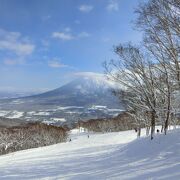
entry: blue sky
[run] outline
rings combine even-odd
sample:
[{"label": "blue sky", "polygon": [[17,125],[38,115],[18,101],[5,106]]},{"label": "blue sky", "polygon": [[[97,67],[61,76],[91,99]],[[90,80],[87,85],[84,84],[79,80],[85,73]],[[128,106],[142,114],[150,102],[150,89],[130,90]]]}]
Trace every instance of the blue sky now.
[{"label": "blue sky", "polygon": [[136,8],[140,0],[44,0],[0,0],[0,90],[34,90],[51,89],[56,88],[76,77],[80,74],[91,72],[103,73],[102,61],[114,59],[113,46],[121,43],[130,42],[138,43],[141,39],[141,34],[133,29],[132,21],[135,19],[134,8]]}]

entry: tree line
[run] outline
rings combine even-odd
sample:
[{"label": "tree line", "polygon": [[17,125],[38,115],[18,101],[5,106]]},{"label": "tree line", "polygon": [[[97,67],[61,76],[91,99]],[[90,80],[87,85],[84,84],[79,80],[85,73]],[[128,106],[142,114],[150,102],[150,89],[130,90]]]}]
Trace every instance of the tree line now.
[{"label": "tree line", "polygon": [[38,122],[33,122],[35,123],[29,123],[25,125],[20,126],[6,127],[0,127],[0,155],[20,150],[28,149],[33,148],[50,145],[66,141],[68,135],[68,131],[66,128],[53,126],[54,125],[49,125]]},{"label": "tree line", "polygon": [[89,132],[103,132],[101,133],[110,132],[116,132],[128,130],[136,129],[136,123],[135,125],[133,118],[126,112],[120,113],[117,117],[105,119],[91,119],[87,121],[78,121],[74,128],[79,128],[77,129],[83,128],[87,130]]}]

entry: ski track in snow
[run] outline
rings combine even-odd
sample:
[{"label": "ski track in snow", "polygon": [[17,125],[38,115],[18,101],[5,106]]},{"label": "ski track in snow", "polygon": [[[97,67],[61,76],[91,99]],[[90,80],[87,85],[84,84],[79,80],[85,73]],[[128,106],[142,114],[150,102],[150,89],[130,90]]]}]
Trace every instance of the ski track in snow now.
[{"label": "ski track in snow", "polygon": [[[63,143],[40,148],[26,150],[0,156],[0,180],[11,179],[15,180],[36,179],[50,180],[53,179],[69,179],[86,180],[92,179],[96,180],[107,179],[115,179],[119,180],[124,179],[176,179],[180,179],[180,129],[169,131],[167,136],[162,135],[164,134],[157,135],[152,142],[149,137],[136,139],[136,133],[133,131],[127,131],[114,133],[98,134],[90,134],[89,139],[86,132],[81,133],[77,130],[73,130],[70,135],[72,142]],[[144,135],[145,131],[143,130],[142,134]]]}]

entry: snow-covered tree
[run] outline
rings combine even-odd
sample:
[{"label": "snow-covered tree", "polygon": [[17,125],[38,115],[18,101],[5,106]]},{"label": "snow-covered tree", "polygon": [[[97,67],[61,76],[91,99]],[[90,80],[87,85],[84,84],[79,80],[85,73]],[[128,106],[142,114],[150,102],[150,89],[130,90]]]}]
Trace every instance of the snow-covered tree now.
[{"label": "snow-covered tree", "polygon": [[122,86],[124,86],[126,93],[124,96],[127,105],[127,109],[129,113],[133,116],[137,124],[137,128],[140,130],[142,125],[151,126],[151,136],[152,140],[155,128],[155,124],[157,113],[157,88],[156,90],[157,83],[156,72],[153,63],[148,59],[145,56],[141,51],[140,48],[134,46],[130,44],[125,45],[120,45],[115,48],[115,51],[119,58],[118,60],[112,60],[108,63],[105,63],[106,72],[108,77],[109,78]]},{"label": "snow-covered tree", "polygon": [[143,3],[137,8],[136,12],[138,16],[136,23],[137,27],[144,33],[143,40],[141,44],[141,48],[134,46],[130,44],[126,45],[120,45],[115,48],[115,52],[119,57],[118,61],[113,60],[105,64],[106,71],[108,78],[124,86],[126,93],[125,99],[127,103],[127,109],[134,118],[137,124],[139,131],[142,125],[151,126],[151,140],[153,136],[156,122],[160,124],[160,122],[166,135],[168,126],[175,117],[179,109],[180,101],[176,101],[180,92],[180,62],[179,57],[180,49],[179,45],[180,41],[180,5],[178,0],[150,0],[147,2]]}]

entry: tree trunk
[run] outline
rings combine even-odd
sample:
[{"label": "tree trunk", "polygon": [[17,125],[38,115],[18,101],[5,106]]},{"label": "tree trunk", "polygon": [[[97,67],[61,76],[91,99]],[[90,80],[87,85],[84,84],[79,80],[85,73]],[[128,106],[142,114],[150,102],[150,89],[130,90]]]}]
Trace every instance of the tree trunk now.
[{"label": "tree trunk", "polygon": [[162,133],[164,129],[164,125],[162,123],[161,132]]},{"label": "tree trunk", "polygon": [[171,103],[171,95],[169,90],[168,97],[168,102],[167,113],[165,123],[165,128],[164,126],[165,130],[164,128],[165,134],[166,136],[168,128],[170,115]]},{"label": "tree trunk", "polygon": [[150,127],[148,127],[150,126],[146,127],[146,136],[148,136],[149,135]]},{"label": "tree trunk", "polygon": [[139,127],[138,130],[138,135],[136,136],[140,137],[141,135],[141,127]]},{"label": "tree trunk", "polygon": [[151,140],[152,140],[154,135],[155,129],[155,121],[156,117],[156,113],[153,109],[151,116]]}]

